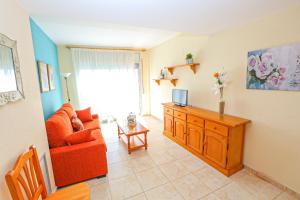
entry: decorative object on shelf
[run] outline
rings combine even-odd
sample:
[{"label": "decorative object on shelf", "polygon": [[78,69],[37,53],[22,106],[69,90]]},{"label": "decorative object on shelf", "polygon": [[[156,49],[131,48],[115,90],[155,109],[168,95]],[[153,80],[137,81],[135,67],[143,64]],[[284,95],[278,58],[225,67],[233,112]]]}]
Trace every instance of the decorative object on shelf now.
[{"label": "decorative object on shelf", "polygon": [[189,52],[186,56],[186,63],[188,64],[192,64],[193,62],[193,55],[190,53]]},{"label": "decorative object on shelf", "polygon": [[215,83],[213,89],[214,90],[216,95],[220,94],[219,105],[219,115],[222,116],[224,115],[225,106],[225,102],[223,98],[223,94],[224,88],[226,85],[225,76],[226,74],[223,69],[222,71],[218,72],[215,72],[213,76],[214,76],[215,80]]},{"label": "decorative object on shelf", "polygon": [[71,99],[70,98],[68,86],[68,77],[72,74],[70,73],[61,73],[61,75],[65,80],[66,85],[67,95],[68,103],[70,103]]},{"label": "decorative object on shelf", "polygon": [[130,112],[127,118],[128,127],[129,126],[135,126],[136,124],[136,115],[132,112]]},{"label": "decorative object on shelf", "polygon": [[48,73],[47,64],[44,63],[40,61],[38,61],[38,65],[39,73],[40,82],[41,92],[48,92],[49,90],[49,86]]},{"label": "decorative object on shelf", "polygon": [[48,72],[48,76],[49,86],[50,90],[55,90],[55,85],[54,72],[54,68],[50,65],[48,63],[47,68]]},{"label": "decorative object on shelf", "polygon": [[275,90],[283,90],[300,91],[300,43],[294,44],[271,48],[252,51],[248,53],[247,78],[247,89]]},{"label": "decorative object on shelf", "polygon": [[159,79],[167,79],[167,74],[165,69],[161,69]]},{"label": "decorative object on shelf", "polygon": [[9,102],[13,102],[25,98],[24,95],[21,74],[20,69],[20,65],[17,50],[17,42],[13,40],[2,34],[0,34],[0,105],[3,105],[8,103]]}]

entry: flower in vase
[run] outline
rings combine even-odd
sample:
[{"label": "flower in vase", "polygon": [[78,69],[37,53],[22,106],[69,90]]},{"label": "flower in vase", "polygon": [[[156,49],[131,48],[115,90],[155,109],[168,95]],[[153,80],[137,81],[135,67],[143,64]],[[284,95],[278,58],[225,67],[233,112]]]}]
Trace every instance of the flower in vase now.
[{"label": "flower in vase", "polygon": [[215,79],[215,83],[213,87],[213,88],[215,95],[220,95],[220,101],[224,100],[223,99],[223,89],[226,85],[226,76],[225,78],[226,73],[223,71],[219,72],[215,72],[213,75],[213,76]]}]

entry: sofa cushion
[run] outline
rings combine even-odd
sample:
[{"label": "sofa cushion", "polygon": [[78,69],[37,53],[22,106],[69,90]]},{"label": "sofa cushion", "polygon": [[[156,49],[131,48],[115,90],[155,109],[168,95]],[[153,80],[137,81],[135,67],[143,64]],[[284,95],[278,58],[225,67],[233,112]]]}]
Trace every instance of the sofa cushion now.
[{"label": "sofa cushion", "polygon": [[83,122],[85,122],[92,121],[93,119],[91,112],[91,107],[88,107],[88,108],[81,110],[76,110],[77,117]]},{"label": "sofa cushion", "polygon": [[79,131],[69,135],[65,137],[65,140],[68,145],[72,145],[88,142],[95,140],[97,139],[93,136],[93,135],[91,130],[87,129],[81,131]]},{"label": "sofa cushion", "polygon": [[64,110],[68,115],[71,120],[72,118],[72,117],[76,116],[76,113],[73,108],[71,104],[69,103],[64,103],[61,108],[61,110]]},{"label": "sofa cushion", "polygon": [[72,126],[74,131],[80,131],[84,129],[84,126],[82,122],[78,117],[74,116],[71,118],[71,120]]},{"label": "sofa cushion", "polygon": [[46,121],[46,127],[49,145],[51,149],[52,148],[64,146],[66,145],[64,138],[68,135],[72,134],[73,133],[73,129],[71,123],[71,122],[68,116],[65,111],[59,110],[61,111],[58,111],[53,115]]},{"label": "sofa cushion", "polygon": [[83,125],[85,129],[100,129],[100,124],[98,119],[93,119],[92,121],[84,122]]}]

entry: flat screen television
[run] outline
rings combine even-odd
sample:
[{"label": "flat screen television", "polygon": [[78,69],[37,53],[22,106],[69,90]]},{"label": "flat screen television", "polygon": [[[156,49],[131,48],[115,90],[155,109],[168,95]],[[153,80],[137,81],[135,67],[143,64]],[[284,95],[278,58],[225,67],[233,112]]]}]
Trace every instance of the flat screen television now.
[{"label": "flat screen television", "polygon": [[175,105],[182,106],[187,106],[188,104],[188,90],[177,89],[173,89],[172,92],[172,101]]}]

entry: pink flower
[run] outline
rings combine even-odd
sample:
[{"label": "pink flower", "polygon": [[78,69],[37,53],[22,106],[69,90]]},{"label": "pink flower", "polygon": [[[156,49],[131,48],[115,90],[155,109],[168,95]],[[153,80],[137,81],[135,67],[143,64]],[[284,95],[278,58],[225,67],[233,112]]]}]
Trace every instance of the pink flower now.
[{"label": "pink flower", "polygon": [[279,74],[282,75],[285,73],[286,69],[287,68],[281,67],[278,69]]}]

